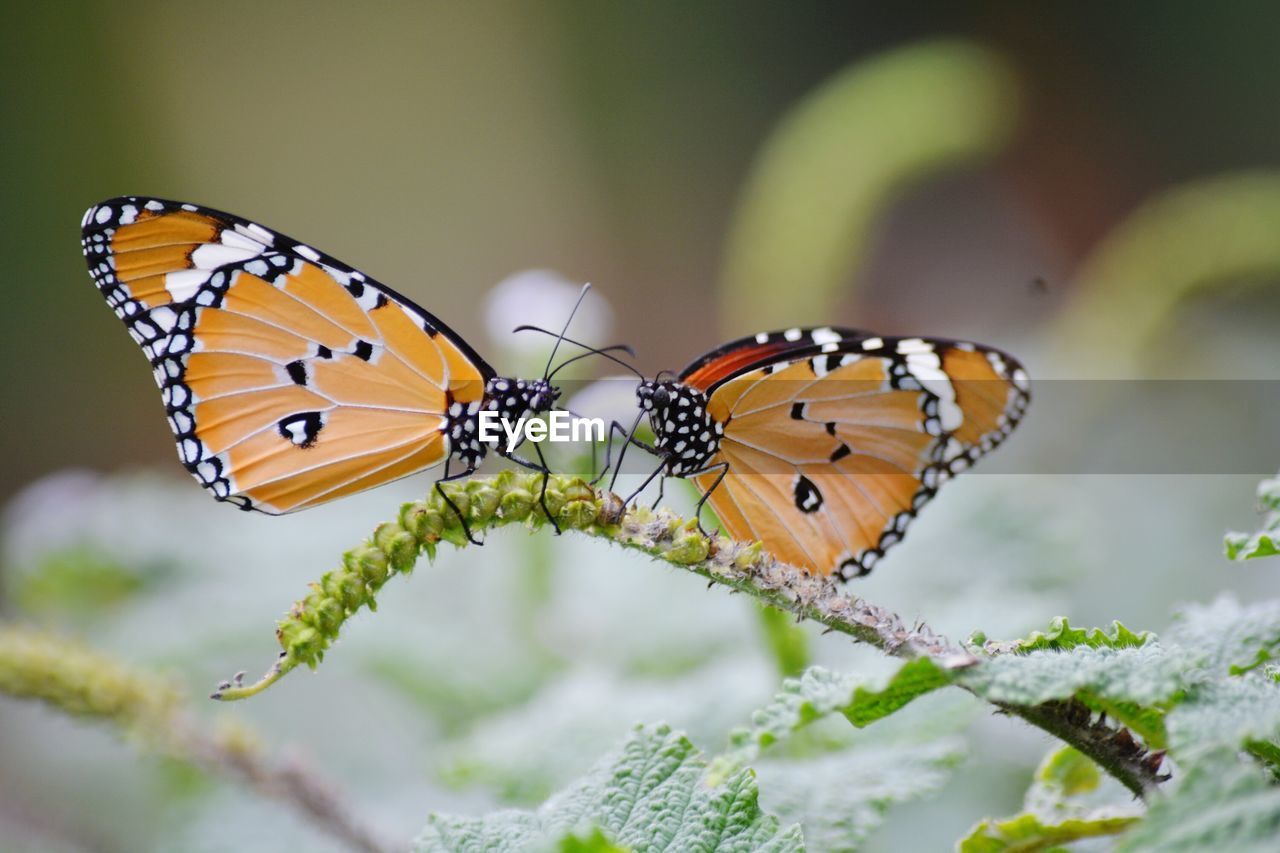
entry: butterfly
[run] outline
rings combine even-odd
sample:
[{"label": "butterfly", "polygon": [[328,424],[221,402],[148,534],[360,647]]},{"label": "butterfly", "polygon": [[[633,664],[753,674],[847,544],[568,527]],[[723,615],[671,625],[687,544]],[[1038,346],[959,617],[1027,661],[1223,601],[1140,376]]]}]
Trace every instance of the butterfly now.
[{"label": "butterfly", "polygon": [[[445,463],[441,482],[472,474],[491,447],[479,439],[478,416],[487,409],[510,423],[551,410],[561,393],[546,374],[535,380],[499,376],[460,336],[415,303],[357,270],[301,242],[239,217],[196,205],[143,197],[120,197],[92,206],[82,220],[82,247],[92,280],[151,362],[183,465],[216,499],[269,514],[282,514],[315,506]],[[499,444],[492,448],[516,462],[547,473],[546,465],[519,458]]]},{"label": "butterfly", "polygon": [[[885,337],[851,329],[811,328],[765,333],[731,342],[701,357],[673,377],[643,381],[636,387],[640,411],[627,439],[661,456],[662,463],[645,484],[658,475],[690,478],[717,515],[728,536],[741,541],[759,541],[780,560],[822,575],[846,579],[867,574],[888,549],[901,540],[909,523],[944,483],[1000,444],[1019,422],[1030,400],[1028,375],[1016,360],[999,350],[971,343],[938,339]],[[651,446],[633,439],[635,428],[646,414],[656,439]]]}]

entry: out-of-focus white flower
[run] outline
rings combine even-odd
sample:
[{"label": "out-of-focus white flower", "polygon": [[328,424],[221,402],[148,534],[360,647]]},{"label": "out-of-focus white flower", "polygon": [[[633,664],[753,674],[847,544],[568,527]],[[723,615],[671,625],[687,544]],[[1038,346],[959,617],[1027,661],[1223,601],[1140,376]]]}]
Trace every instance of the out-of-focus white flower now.
[{"label": "out-of-focus white flower", "polygon": [[[580,295],[582,286],[551,270],[528,270],[513,274],[497,284],[485,298],[485,315],[488,332],[495,345],[527,373],[537,368],[539,375],[554,342],[552,337],[534,332],[512,333],[515,327],[526,324],[535,325],[557,333],[563,328]],[[611,342],[605,340],[612,331],[612,310],[597,290],[592,290],[583,300],[574,317],[567,336],[592,345]],[[564,346],[556,358],[580,352],[576,347]]]},{"label": "out-of-focus white flower", "polygon": [[580,386],[564,404],[565,408],[580,416],[603,419],[606,424],[615,421],[629,427],[638,412],[635,391],[638,380],[635,376],[623,375],[606,377]]}]

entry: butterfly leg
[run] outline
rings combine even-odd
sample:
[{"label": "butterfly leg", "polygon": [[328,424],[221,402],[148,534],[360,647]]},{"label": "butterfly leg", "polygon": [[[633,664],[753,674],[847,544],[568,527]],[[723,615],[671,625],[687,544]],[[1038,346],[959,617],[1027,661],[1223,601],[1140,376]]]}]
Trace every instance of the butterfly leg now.
[{"label": "butterfly leg", "polygon": [[468,541],[474,545],[483,545],[483,541],[478,539],[473,535],[466,517],[442,488],[442,484],[468,477],[476,471],[476,465],[470,465],[464,470],[456,474],[450,475],[449,470],[450,461],[446,460],[444,474],[435,484],[435,489],[450,508],[457,516],[463,528],[464,533]]},{"label": "butterfly leg", "polygon": [[699,532],[706,536],[711,536],[701,525],[701,511],[707,500],[727,475],[729,468],[729,462],[722,462],[715,465],[710,466],[699,473],[708,473],[718,469],[718,475],[708,490],[701,496],[696,505],[694,512]]},{"label": "butterfly leg", "polygon": [[534,450],[538,458],[537,462],[523,458],[513,453],[502,453],[505,457],[522,466],[542,474],[541,487],[539,495],[539,503],[558,536],[563,532],[546,503],[546,495],[549,477],[551,472],[538,443],[533,443]]},{"label": "butterfly leg", "polygon": [[659,476],[658,481],[659,484],[658,489],[658,494],[651,508],[655,511],[663,499],[664,495],[666,476]]},{"label": "butterfly leg", "polygon": [[[631,427],[626,434],[626,440],[619,454],[617,463],[614,467],[614,474],[610,481],[609,491],[613,493],[617,478],[621,472],[623,460],[627,449],[633,445],[640,447],[656,455],[663,456],[662,452],[656,448],[636,439],[635,434],[641,419],[646,414],[642,409],[638,414]],[[613,430],[611,426],[610,441],[612,440]],[[614,424],[620,427],[615,420]],[[648,479],[651,480],[653,475]]]},{"label": "butterfly leg", "polygon": [[665,458],[662,463],[646,478],[642,484],[623,501],[623,507],[629,506],[648,486],[655,478],[663,474],[666,464]]},{"label": "butterfly leg", "polygon": [[[612,461],[613,445],[615,434],[623,436],[627,444],[639,447],[655,455],[659,455],[658,449],[634,437],[635,423],[630,431],[616,420],[611,423],[607,438],[605,451],[606,461],[605,467],[589,484],[594,486],[601,482],[609,471],[614,466]],[[619,468],[622,460],[622,455],[625,451],[625,447],[619,457]],[[612,481],[609,489],[612,491]]]},{"label": "butterfly leg", "polygon": [[549,521],[552,525],[556,535],[562,535],[562,530],[550,510],[546,502],[546,495],[548,484],[550,470],[542,453],[540,443],[535,443],[534,447],[542,473],[541,487],[539,497],[539,503]]}]

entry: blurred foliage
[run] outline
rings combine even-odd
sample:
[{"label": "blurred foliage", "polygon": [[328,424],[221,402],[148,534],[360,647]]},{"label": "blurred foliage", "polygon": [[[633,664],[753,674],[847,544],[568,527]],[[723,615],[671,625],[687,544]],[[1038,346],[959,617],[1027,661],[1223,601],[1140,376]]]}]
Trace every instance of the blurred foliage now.
[{"label": "blurred foliage", "polygon": [[753,332],[761,317],[786,318],[785,325],[829,324],[832,306],[846,289],[850,274],[865,262],[872,227],[894,195],[911,183],[944,169],[970,165],[1003,149],[1010,136],[1018,112],[1016,76],[1000,57],[971,43],[946,41],[913,45],[852,65],[806,98],[780,122],[760,153],[737,208],[727,244],[720,292],[722,327],[730,336]]},{"label": "blurred foliage", "polygon": [[[1145,375],[1206,377],[1193,363],[1153,364],[1144,356],[1156,345],[1158,334],[1169,328],[1175,311],[1193,295],[1242,282],[1273,284],[1280,276],[1280,242],[1274,238],[1280,226],[1280,173],[1257,171],[1209,177],[1166,191],[1150,199],[1107,234],[1081,266],[1069,306],[1054,324],[1053,378],[1134,378]],[[1267,369],[1255,372],[1251,363],[1226,378],[1275,378]],[[1206,378],[1221,378],[1211,372]]]},{"label": "blurred foliage", "polygon": [[1096,792],[1103,780],[1094,763],[1070,747],[1063,747],[1049,754],[1038,769],[1026,797],[1025,812],[1013,818],[981,821],[957,846],[960,853],[1027,853],[1052,849],[1077,840],[1120,834],[1141,820],[1141,809],[1131,804],[1126,807],[1113,805],[1091,806],[1082,796]]},{"label": "blurred foliage", "polygon": [[20,610],[33,616],[52,616],[85,622],[107,616],[118,606],[148,586],[173,573],[174,567],[170,564],[129,566],[103,556],[89,547],[74,547],[50,553],[29,572],[9,577],[12,597]]},{"label": "blurred foliage", "polygon": [[773,654],[781,675],[791,677],[800,675],[805,669],[810,659],[810,643],[808,635],[795,627],[793,617],[782,611],[769,607],[761,607],[760,612],[760,623],[767,645]]}]

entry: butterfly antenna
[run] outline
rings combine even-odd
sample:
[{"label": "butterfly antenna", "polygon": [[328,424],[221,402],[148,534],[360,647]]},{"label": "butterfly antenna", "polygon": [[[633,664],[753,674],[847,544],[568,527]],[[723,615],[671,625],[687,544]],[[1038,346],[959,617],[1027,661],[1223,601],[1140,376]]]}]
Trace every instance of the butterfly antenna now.
[{"label": "butterfly antenna", "polygon": [[[514,328],[512,332],[533,331],[557,338],[564,343],[574,345],[586,350],[593,350],[594,348],[586,344],[536,325],[528,324],[523,324]],[[634,350],[629,345],[619,344],[604,348],[611,351],[616,350],[625,352],[632,357],[636,355]]]},{"label": "butterfly antenna", "polygon": [[591,287],[590,283],[584,284],[576,301],[567,318],[563,328],[557,336],[557,340],[553,348],[544,371],[544,380],[549,378],[552,365],[560,344],[563,341],[574,316]]},{"label": "butterfly antenna", "polygon": [[628,370],[643,382],[646,377],[632,365],[610,354],[613,351],[625,351],[629,354],[634,355],[630,348],[625,345],[613,345],[608,347],[598,348],[585,347],[588,351],[569,358],[558,366],[546,377],[548,381],[564,368],[570,364],[593,356],[598,355]]}]

